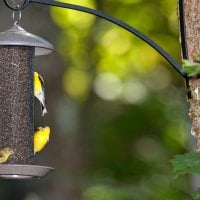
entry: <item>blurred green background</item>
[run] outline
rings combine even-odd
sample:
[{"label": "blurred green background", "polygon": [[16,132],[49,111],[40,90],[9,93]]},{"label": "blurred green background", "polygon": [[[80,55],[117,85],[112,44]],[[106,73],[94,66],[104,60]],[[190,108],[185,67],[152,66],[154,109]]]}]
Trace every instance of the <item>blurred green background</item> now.
[{"label": "blurred green background", "polygon": [[[46,93],[48,114],[42,119],[38,102],[35,102],[35,129],[40,126],[48,125],[52,129],[50,141],[44,150],[36,157],[36,164],[55,167],[57,171],[41,180],[19,181],[0,180],[0,199],[7,200],[125,200],[188,200],[191,182],[188,177],[181,178],[174,180],[170,161],[174,155],[183,153],[191,149],[192,138],[189,134],[189,120],[187,114],[188,109],[185,97],[184,82],[178,73],[154,50],[137,38],[119,27],[104,20],[88,14],[70,10],[31,4],[23,11],[22,16],[21,26],[30,32],[43,37],[52,43],[57,50],[54,54],[35,58],[35,68],[43,77],[46,83]],[[177,1],[171,0],[83,0],[61,0],[65,2],[77,4],[97,9],[116,17],[136,28],[151,38],[160,45],[179,62],[181,62],[181,53],[178,32]],[[0,1],[0,31],[4,31],[12,25],[12,12]]]}]

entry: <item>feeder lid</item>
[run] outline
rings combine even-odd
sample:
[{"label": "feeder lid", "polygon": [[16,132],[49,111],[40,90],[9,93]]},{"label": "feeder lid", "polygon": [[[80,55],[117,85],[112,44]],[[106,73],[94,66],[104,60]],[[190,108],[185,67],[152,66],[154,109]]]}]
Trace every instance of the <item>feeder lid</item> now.
[{"label": "feeder lid", "polygon": [[52,44],[40,37],[35,35],[28,32],[18,25],[14,24],[11,28],[5,31],[0,33],[0,46],[26,46],[35,47],[35,56],[44,55],[46,55],[52,53],[54,50],[54,48]]}]

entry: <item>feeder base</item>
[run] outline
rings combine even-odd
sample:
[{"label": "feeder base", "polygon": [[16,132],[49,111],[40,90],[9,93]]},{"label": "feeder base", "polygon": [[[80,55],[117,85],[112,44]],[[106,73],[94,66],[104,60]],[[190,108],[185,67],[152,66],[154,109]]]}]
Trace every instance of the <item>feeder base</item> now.
[{"label": "feeder base", "polygon": [[39,178],[37,179],[44,177],[51,172],[55,170],[54,168],[44,166],[30,165],[24,165],[6,164],[0,164],[0,178],[5,179],[32,179]]}]

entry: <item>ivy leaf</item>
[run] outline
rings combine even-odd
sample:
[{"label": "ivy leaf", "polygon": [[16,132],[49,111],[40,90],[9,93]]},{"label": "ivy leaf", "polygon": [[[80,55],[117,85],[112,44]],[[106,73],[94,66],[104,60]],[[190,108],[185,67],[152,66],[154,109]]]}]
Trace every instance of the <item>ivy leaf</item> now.
[{"label": "ivy leaf", "polygon": [[183,70],[187,75],[191,77],[192,76],[199,75],[200,73],[200,63],[189,61],[191,60],[183,60]]},{"label": "ivy leaf", "polygon": [[176,155],[171,161],[171,165],[172,163],[173,170],[175,174],[175,178],[176,178],[182,175],[189,174],[200,174],[200,153],[196,152],[191,152],[193,153],[189,153],[181,155]]}]

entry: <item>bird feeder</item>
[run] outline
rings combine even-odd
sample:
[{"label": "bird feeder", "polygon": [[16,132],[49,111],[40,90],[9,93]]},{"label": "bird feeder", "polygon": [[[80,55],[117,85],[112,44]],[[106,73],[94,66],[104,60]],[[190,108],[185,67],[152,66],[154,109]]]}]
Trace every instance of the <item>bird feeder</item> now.
[{"label": "bird feeder", "polygon": [[34,159],[33,144],[34,122],[34,103],[33,82],[34,62],[33,60],[35,56],[50,54],[54,49],[50,43],[43,39],[26,31],[18,25],[18,21],[15,21],[14,25],[7,31],[0,33],[0,150],[6,147],[8,147],[12,149],[14,153],[10,156],[6,162],[0,165],[0,178],[13,179],[24,179],[39,178],[43,177],[52,171],[54,168],[33,165]]}]

